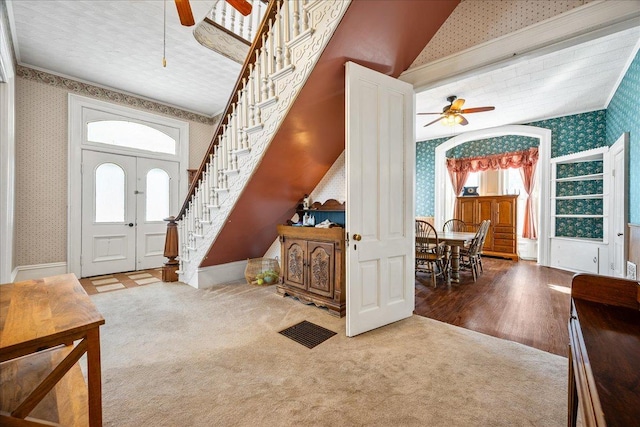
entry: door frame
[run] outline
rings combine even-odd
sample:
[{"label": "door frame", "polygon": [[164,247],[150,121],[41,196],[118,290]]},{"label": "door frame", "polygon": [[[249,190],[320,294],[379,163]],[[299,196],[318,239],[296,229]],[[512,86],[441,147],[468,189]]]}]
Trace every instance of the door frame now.
[{"label": "door frame", "polygon": [[[189,122],[175,119],[77,95],[69,93],[68,102],[68,168],[67,179],[68,204],[67,221],[67,273],[74,273],[77,277],[81,277],[81,228],[76,225],[81,224],[82,216],[82,150],[86,149],[108,153],[167,160],[177,162],[179,166],[178,200],[185,199],[188,188]],[[109,117],[118,116],[153,127],[172,128],[177,136],[177,151],[175,155],[138,150],[126,147],[111,146],[103,144],[92,144],[85,141],[85,113],[95,114],[104,113],[105,118]]]},{"label": "door frame", "polygon": [[465,133],[447,140],[435,148],[435,208],[434,217],[436,228],[441,227],[445,219],[444,196],[443,191],[452,191],[444,160],[446,151],[454,147],[473,140],[482,139],[505,135],[518,135],[527,136],[539,139],[539,159],[537,163],[536,178],[536,184],[539,190],[538,223],[538,264],[545,266],[550,266],[549,253],[550,249],[549,238],[550,206],[550,165],[551,143],[551,130],[534,126],[522,125],[508,125]]},{"label": "door frame", "polygon": [[[629,132],[624,132],[609,148],[608,154],[610,167],[609,174],[611,174],[609,179],[611,183],[608,189],[609,205],[609,237],[608,241],[609,249],[609,266],[608,270],[610,276],[622,278],[626,278],[626,262],[628,258],[628,237],[629,203],[628,199],[629,183],[629,147],[630,143]],[[612,268],[615,257],[615,246],[616,234],[620,231],[615,229],[615,221],[614,216],[620,213],[623,215],[622,222],[623,234],[623,260],[621,276],[615,276],[615,268]],[[616,199],[615,194],[612,190],[617,178],[613,175],[615,154],[622,151],[624,164],[623,168],[622,184],[623,188],[622,192],[624,196],[622,199]]]}]

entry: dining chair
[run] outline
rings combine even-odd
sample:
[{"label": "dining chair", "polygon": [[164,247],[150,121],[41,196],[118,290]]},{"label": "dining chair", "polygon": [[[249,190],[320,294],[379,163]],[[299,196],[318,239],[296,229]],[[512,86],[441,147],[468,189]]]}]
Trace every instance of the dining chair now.
[{"label": "dining chair", "polygon": [[490,228],[491,222],[491,221],[487,219],[482,222],[481,227],[484,226],[484,229],[481,238],[479,249],[477,256],[477,261],[480,267],[481,272],[483,272],[482,257],[482,252],[486,238]]},{"label": "dining chair", "polygon": [[462,220],[458,219],[451,219],[447,221],[446,221],[443,226],[443,230],[444,232],[449,231],[459,232],[463,232],[467,231],[467,227],[466,223]]},{"label": "dining chair", "polygon": [[440,242],[435,228],[427,222],[419,220],[415,220],[415,266],[416,272],[427,272],[431,274],[431,280],[433,287],[436,287],[436,275],[442,276],[443,280],[447,281],[447,275],[444,263],[445,247],[444,242]]},{"label": "dining chair", "polygon": [[478,267],[481,262],[480,255],[481,250],[490,222],[489,220],[485,220],[481,224],[476,232],[476,234],[468,247],[460,249],[460,264],[462,268],[467,268],[471,270],[474,282],[477,280],[478,274]]}]

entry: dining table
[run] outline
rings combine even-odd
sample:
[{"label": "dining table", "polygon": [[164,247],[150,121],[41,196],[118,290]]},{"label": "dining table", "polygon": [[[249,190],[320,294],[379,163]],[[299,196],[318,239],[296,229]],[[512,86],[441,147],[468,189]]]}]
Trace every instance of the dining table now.
[{"label": "dining table", "polygon": [[443,243],[450,248],[451,273],[450,277],[450,281],[456,283],[460,282],[459,272],[460,270],[460,248],[470,244],[476,234],[475,232],[442,231],[438,233],[438,239],[440,243]]}]

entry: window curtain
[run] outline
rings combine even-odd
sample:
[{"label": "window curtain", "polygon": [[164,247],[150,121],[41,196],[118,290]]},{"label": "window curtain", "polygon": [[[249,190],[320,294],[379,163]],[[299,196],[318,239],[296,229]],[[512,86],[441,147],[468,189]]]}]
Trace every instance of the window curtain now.
[{"label": "window curtain", "polygon": [[[520,168],[524,186],[527,195],[524,219],[523,238],[537,239],[535,223],[535,218],[531,198],[534,182],[535,171],[538,158],[538,147],[532,147],[526,150],[480,157],[455,159],[450,157],[446,159],[448,172],[456,195],[459,195],[463,189],[467,177],[470,172],[514,168]],[[458,216],[454,207],[454,217]]]}]

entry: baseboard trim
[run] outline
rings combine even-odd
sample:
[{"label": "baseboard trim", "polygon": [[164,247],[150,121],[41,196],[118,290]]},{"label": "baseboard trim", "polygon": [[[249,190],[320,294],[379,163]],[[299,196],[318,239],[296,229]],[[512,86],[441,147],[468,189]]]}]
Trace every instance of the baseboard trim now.
[{"label": "baseboard trim", "polygon": [[198,289],[205,289],[217,285],[242,280],[244,280],[244,274],[248,260],[243,260],[224,264],[199,268],[193,280],[188,284]]},{"label": "baseboard trim", "polygon": [[55,263],[51,263],[32,265],[17,266],[13,271],[11,275],[11,282],[15,282],[27,280],[38,279],[51,276],[63,274],[67,273],[67,262],[57,262]]}]

